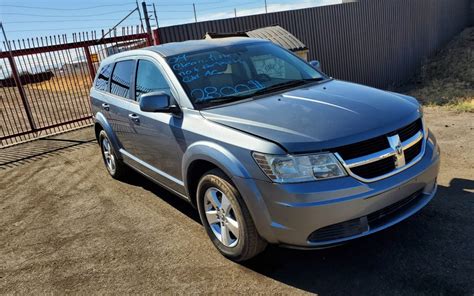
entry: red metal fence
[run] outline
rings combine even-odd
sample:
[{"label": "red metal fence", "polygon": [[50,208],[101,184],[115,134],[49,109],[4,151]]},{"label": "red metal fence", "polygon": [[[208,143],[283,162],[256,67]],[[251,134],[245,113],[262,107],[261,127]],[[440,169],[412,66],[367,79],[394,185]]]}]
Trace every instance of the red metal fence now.
[{"label": "red metal fence", "polygon": [[131,49],[144,47],[150,44],[152,38],[138,26],[122,28],[121,32],[114,31],[110,37],[100,39],[104,32],[98,35],[96,31],[73,34],[72,40],[63,35],[18,40],[9,42],[10,47],[3,41],[3,47],[0,51],[0,148],[37,138],[85,126],[92,123],[92,116],[89,101],[89,90],[97,69],[102,59],[115,53]]}]

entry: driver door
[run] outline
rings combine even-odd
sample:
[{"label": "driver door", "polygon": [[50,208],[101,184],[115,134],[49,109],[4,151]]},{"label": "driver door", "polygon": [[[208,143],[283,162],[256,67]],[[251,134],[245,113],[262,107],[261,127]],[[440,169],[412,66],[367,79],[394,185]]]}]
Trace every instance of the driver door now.
[{"label": "driver door", "polygon": [[185,193],[183,185],[181,173],[181,160],[183,153],[180,148],[179,141],[183,141],[181,132],[182,118],[170,113],[145,112],[140,110],[139,103],[141,95],[151,92],[158,91],[162,91],[173,97],[174,90],[171,87],[160,66],[155,62],[149,59],[139,59],[138,61],[134,84],[134,96],[135,100],[130,104],[129,111],[129,124],[133,131],[134,145],[130,152],[135,157],[138,159],[141,166],[140,170],[150,175],[161,183],[181,193]]}]

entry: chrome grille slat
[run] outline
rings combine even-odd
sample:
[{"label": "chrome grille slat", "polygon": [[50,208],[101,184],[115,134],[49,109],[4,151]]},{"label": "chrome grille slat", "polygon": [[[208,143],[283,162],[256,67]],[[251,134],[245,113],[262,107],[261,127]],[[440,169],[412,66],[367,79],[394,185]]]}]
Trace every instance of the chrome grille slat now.
[{"label": "chrome grille slat", "polygon": [[420,131],[418,131],[418,132],[407,140],[403,142],[403,149],[405,150],[409,148],[419,142],[423,137],[423,133]]},{"label": "chrome grille slat", "polygon": [[346,164],[348,168],[356,167],[374,162],[394,155],[396,153],[391,149],[387,148],[379,152],[374,153],[369,155],[345,161]]}]

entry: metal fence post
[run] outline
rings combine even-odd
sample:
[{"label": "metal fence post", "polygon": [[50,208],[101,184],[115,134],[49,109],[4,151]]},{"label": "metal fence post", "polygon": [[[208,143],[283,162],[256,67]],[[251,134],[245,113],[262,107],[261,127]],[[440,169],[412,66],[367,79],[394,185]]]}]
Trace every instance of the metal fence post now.
[{"label": "metal fence post", "polygon": [[92,60],[90,51],[88,46],[87,45],[83,47],[84,49],[85,54],[90,75],[91,79],[91,81],[94,81],[95,77],[95,68],[94,68]]},{"label": "metal fence post", "polygon": [[30,108],[25,91],[21,82],[20,76],[13,57],[10,44],[6,36],[6,34],[2,23],[0,21],[0,26],[2,30],[5,39],[5,43],[8,49],[9,53],[8,58],[15,83],[18,89],[27,117],[30,127],[32,131],[36,131],[37,128],[32,116],[31,108]]},{"label": "metal fence post", "polygon": [[154,30],[153,29],[153,33],[154,39],[153,37],[154,41],[154,44],[152,45],[160,45],[159,30],[159,28],[158,28]]}]

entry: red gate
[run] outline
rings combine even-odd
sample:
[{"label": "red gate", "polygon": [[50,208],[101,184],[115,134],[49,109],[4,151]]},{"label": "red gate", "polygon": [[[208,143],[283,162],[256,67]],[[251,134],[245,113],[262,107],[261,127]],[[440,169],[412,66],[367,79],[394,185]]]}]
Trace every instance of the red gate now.
[{"label": "red gate", "polygon": [[132,27],[122,28],[121,35],[114,31],[112,37],[98,39],[95,31],[91,32],[73,34],[72,43],[63,35],[24,39],[10,42],[11,53],[4,41],[0,55],[0,148],[41,137],[85,126],[92,123],[92,116],[89,101],[89,90],[100,62],[103,58],[122,51],[144,47],[150,44],[151,38],[138,27]]}]

